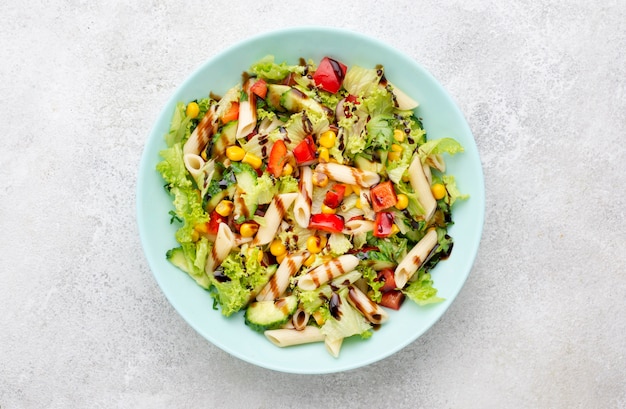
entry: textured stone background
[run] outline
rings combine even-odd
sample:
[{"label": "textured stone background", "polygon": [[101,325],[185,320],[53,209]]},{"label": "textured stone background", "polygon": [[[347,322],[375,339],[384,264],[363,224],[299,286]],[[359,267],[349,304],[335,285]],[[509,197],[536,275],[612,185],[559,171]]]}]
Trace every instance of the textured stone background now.
[{"label": "textured stone background", "polygon": [[[626,408],[626,148],[626,3],[622,0],[601,1],[415,1],[271,2],[255,1],[169,2],[157,0],[94,2],[77,0],[52,2],[4,0],[0,5],[0,262],[0,408],[286,408],[351,407],[496,408]],[[178,316],[159,290],[142,253],[135,221],[135,184],[140,155],[153,121],[174,89],[196,67],[222,49],[259,32],[295,25],[333,25],[372,35],[407,53],[433,73],[455,98],[473,130],[483,162],[487,193],[486,221],[480,251],[467,284],[448,312],[430,331],[395,356],[356,371],[323,376],[297,376],[268,371],[235,359],[202,339]]]}]

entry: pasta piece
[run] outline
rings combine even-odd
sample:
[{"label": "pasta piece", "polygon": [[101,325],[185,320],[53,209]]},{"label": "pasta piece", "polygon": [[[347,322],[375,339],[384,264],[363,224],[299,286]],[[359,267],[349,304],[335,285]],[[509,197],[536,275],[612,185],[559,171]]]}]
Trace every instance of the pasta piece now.
[{"label": "pasta piece", "polygon": [[217,118],[215,115],[215,107],[213,104],[210,109],[206,113],[183,146],[183,153],[185,154],[192,153],[198,155],[200,154],[217,130]]},{"label": "pasta piece", "polygon": [[274,300],[283,294],[289,285],[290,278],[299,270],[303,263],[309,255],[307,251],[300,253],[287,255],[280,264],[277,270],[256,297],[257,301]]},{"label": "pasta piece", "polygon": [[256,106],[256,96],[251,91],[251,87],[254,83],[249,79],[244,86],[244,89],[247,95],[246,100],[240,100],[239,107],[238,125],[236,135],[237,139],[245,137],[253,131],[256,126],[257,119]]},{"label": "pasta piece", "polygon": [[425,211],[424,217],[426,221],[429,221],[433,216],[437,206],[436,201],[432,193],[420,159],[416,154],[408,169],[410,183],[413,189],[418,195],[418,199]]},{"label": "pasta piece", "polygon": [[426,234],[411,250],[402,260],[395,269],[394,276],[397,288],[403,288],[409,280],[422,265],[430,253],[437,243],[437,233],[435,229],[431,229]]},{"label": "pasta piece", "polygon": [[187,170],[196,181],[202,174],[202,169],[205,163],[202,157],[196,154],[192,153],[188,153],[183,155],[183,161]]},{"label": "pasta piece", "polygon": [[390,82],[386,83],[391,86],[391,91],[393,95],[394,102],[397,108],[401,110],[411,110],[417,108],[420,104]]},{"label": "pasta piece", "polygon": [[312,197],[313,188],[312,179],[312,172],[311,168],[307,166],[303,166],[300,170],[299,189],[299,194],[296,199],[294,205],[294,217],[299,226],[304,228],[308,228],[311,213]]},{"label": "pasta piece", "polygon": [[316,166],[316,171],[326,174],[329,178],[338,182],[353,185],[358,184],[359,186],[368,188],[374,185],[380,181],[380,177],[377,173],[360,169],[345,165],[330,162],[328,163],[321,163]]},{"label": "pasta piece", "polygon": [[341,347],[343,342],[343,338],[329,339],[331,338],[326,337],[324,341],[326,349],[333,357],[338,358]]},{"label": "pasta piece", "polygon": [[264,334],[273,344],[280,347],[284,347],[309,343],[325,341],[325,336],[318,327],[312,326],[306,326],[303,330],[287,329],[266,330]]},{"label": "pasta piece", "polygon": [[208,256],[204,271],[208,274],[212,274],[215,270],[224,260],[228,255],[234,246],[235,242],[234,235],[226,223],[220,223],[218,229],[215,241]]},{"label": "pasta piece", "polygon": [[287,193],[276,195],[270,204],[263,218],[264,222],[260,224],[259,230],[251,244],[253,246],[263,245],[269,243],[275,236],[286,212],[293,203],[298,195],[298,193]]},{"label": "pasta piece", "polygon": [[294,314],[293,314],[291,322],[293,326],[293,328],[300,331],[305,329],[307,325],[309,320],[310,314],[307,312],[302,308],[298,308]]},{"label": "pasta piece", "polygon": [[373,221],[360,219],[355,219],[353,220],[349,220],[344,224],[344,228],[343,233],[349,235],[366,233],[374,230],[375,223]]},{"label": "pasta piece", "polygon": [[326,282],[351,271],[355,269],[359,262],[359,260],[356,256],[346,254],[329,261],[317,267],[300,277],[298,281],[298,287],[305,291],[314,290]]},{"label": "pasta piece", "polygon": [[371,196],[369,188],[361,188],[360,190],[359,197],[360,201],[359,201],[361,209],[366,219],[374,220],[376,216],[371,204]]},{"label": "pasta piece", "polygon": [[355,286],[350,286],[348,292],[348,301],[353,307],[360,311],[362,315],[372,323],[376,325],[384,323],[388,318],[387,312],[377,304],[372,301],[368,296]]}]

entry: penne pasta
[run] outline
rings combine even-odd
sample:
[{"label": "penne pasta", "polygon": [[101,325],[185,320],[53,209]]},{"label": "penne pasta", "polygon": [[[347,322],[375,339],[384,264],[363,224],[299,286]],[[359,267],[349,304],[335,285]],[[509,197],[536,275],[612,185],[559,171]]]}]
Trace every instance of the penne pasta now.
[{"label": "penne pasta", "polygon": [[244,89],[247,96],[246,100],[240,100],[239,105],[239,112],[236,136],[237,139],[245,137],[253,131],[256,126],[257,117],[256,108],[256,96],[251,92],[252,80],[249,79],[244,86]]},{"label": "penne pasta", "polygon": [[331,338],[326,337],[324,341],[327,352],[333,356],[333,357],[338,358],[341,347],[343,342],[343,338],[329,339]]},{"label": "penne pasta", "polygon": [[273,344],[280,347],[284,347],[309,343],[324,341],[325,336],[318,327],[312,326],[306,326],[303,330],[287,329],[266,330],[264,334]]},{"label": "penne pasta", "polygon": [[349,286],[348,295],[348,301],[353,307],[360,311],[362,315],[372,323],[376,325],[384,323],[388,318],[387,312],[377,304],[372,301],[368,296],[355,286]]},{"label": "penne pasta", "polygon": [[213,105],[205,115],[194,130],[189,138],[185,143],[183,147],[183,153],[185,154],[192,153],[198,155],[202,152],[217,130],[217,118],[215,115],[215,106]]},{"label": "penne pasta", "polygon": [[418,195],[418,199],[425,212],[424,217],[426,221],[429,221],[433,216],[437,206],[436,201],[431,191],[429,182],[425,173],[420,159],[418,155],[415,155],[408,169],[409,175],[409,181],[413,189]]},{"label": "penne pasta", "polygon": [[293,326],[293,328],[300,331],[305,329],[307,325],[309,320],[310,314],[303,309],[302,308],[298,308],[294,314],[293,314],[291,322]]},{"label": "penne pasta", "polygon": [[352,219],[354,220],[349,220],[345,223],[343,233],[349,235],[366,233],[374,230],[375,223],[373,221],[361,219]]},{"label": "penne pasta", "polygon": [[329,261],[317,267],[300,277],[298,281],[298,286],[303,290],[313,290],[317,288],[321,285],[339,276],[352,271],[357,267],[359,260],[356,256],[346,254]]},{"label": "penne pasta", "polygon": [[228,255],[234,246],[235,240],[234,235],[226,223],[220,223],[218,229],[215,241],[209,253],[205,267],[205,272],[212,275],[215,270],[224,260]]},{"label": "penne pasta", "polygon": [[313,189],[312,178],[312,172],[311,168],[307,166],[300,167],[300,177],[298,185],[299,190],[299,194],[295,200],[294,207],[294,217],[299,226],[306,228],[308,227],[311,214],[312,196]]},{"label": "penne pasta", "polygon": [[256,246],[267,244],[273,239],[281,223],[285,213],[291,206],[298,195],[298,193],[287,193],[276,195],[270,204],[263,218],[263,223],[261,223],[258,231],[251,245]]},{"label": "penne pasta", "polygon": [[359,199],[360,207],[366,219],[374,220],[376,216],[371,204],[371,196],[369,188],[360,188]]},{"label": "penne pasta", "polygon": [[431,229],[426,234],[409,252],[401,261],[395,269],[394,276],[397,288],[403,288],[409,280],[422,265],[432,250],[437,244],[438,240],[436,229]]},{"label": "penne pasta", "polygon": [[417,108],[419,105],[419,103],[410,97],[400,89],[388,81],[387,84],[391,86],[391,91],[393,95],[394,103],[397,108],[401,110],[411,110]]},{"label": "penne pasta", "polygon": [[377,173],[359,169],[355,167],[330,162],[328,163],[321,163],[316,166],[315,171],[324,173],[331,179],[341,183],[353,185],[357,185],[368,188],[374,185],[380,181],[380,177]]},{"label": "penne pasta", "polygon": [[202,157],[194,153],[188,153],[183,155],[183,161],[186,168],[193,178],[197,181],[202,175],[202,169],[205,164],[205,162]]},{"label": "penne pasta", "polygon": [[277,270],[256,297],[257,301],[269,300],[273,300],[281,296],[289,286],[290,278],[300,269],[305,259],[310,255],[307,251],[300,253],[287,255],[280,264]]}]

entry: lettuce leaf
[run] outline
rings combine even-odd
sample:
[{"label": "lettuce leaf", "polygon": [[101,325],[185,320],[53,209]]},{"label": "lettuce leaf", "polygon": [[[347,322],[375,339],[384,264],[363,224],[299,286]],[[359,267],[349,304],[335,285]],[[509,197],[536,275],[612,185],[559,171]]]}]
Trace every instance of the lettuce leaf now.
[{"label": "lettuce leaf", "polygon": [[347,299],[347,289],[341,289],[338,294],[338,308],[341,315],[339,321],[331,316],[329,317],[321,328],[321,332],[327,336],[331,340],[343,339],[355,335],[359,335],[363,334],[364,337],[369,337],[369,332],[372,328],[370,324],[361,313],[351,306]]},{"label": "lettuce leaf", "polygon": [[418,273],[418,278],[406,287],[402,291],[407,297],[421,306],[444,301],[444,299],[437,296],[437,289],[433,287],[433,282],[429,273],[425,273],[421,269]]},{"label": "lettuce leaf", "polygon": [[292,72],[302,74],[304,71],[305,67],[301,66],[292,66],[288,65],[284,62],[277,64],[273,55],[267,55],[251,66],[250,71],[259,77],[267,80],[278,81],[283,79]]},{"label": "lettuce leaf", "polygon": [[357,66],[351,66],[346,73],[343,82],[343,86],[351,95],[363,97],[369,96],[378,86],[379,78],[375,69],[370,69]]},{"label": "lettuce leaf", "polygon": [[445,185],[448,196],[448,202],[451,207],[454,204],[456,200],[465,200],[469,198],[469,194],[462,194],[457,187],[455,179],[453,175],[443,175],[442,180]]},{"label": "lettuce leaf", "polygon": [[445,153],[452,155],[465,151],[462,145],[455,140],[451,138],[441,138],[428,141],[419,147],[418,153],[421,161],[425,163],[427,157],[431,155],[439,155]]}]

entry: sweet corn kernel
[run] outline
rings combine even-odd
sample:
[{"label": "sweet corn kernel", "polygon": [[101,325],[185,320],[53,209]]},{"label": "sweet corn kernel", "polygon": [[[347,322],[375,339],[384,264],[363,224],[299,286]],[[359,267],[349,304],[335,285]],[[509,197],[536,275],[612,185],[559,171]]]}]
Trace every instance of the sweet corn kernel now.
[{"label": "sweet corn kernel", "polygon": [[233,145],[226,148],[226,154],[227,158],[233,161],[237,162],[242,161],[246,154],[246,153],[241,147]]},{"label": "sweet corn kernel", "polygon": [[186,116],[191,118],[193,119],[197,117],[199,113],[199,107],[197,103],[195,102],[191,102],[187,105],[186,110]]},{"label": "sweet corn kernel", "polygon": [[191,234],[191,238],[193,242],[194,242],[198,241],[200,237],[199,233],[195,230],[192,230]]},{"label": "sweet corn kernel", "polygon": [[208,224],[206,223],[199,223],[195,225],[194,226],[194,230],[201,234],[203,233],[207,233],[208,231]]},{"label": "sweet corn kernel", "polygon": [[329,149],[333,147],[335,143],[336,139],[336,134],[333,130],[328,130],[321,134],[320,138],[319,139],[319,144],[324,147]]},{"label": "sweet corn kernel", "polygon": [[242,237],[251,237],[255,235],[259,228],[258,224],[254,222],[244,222],[240,227],[240,233]]},{"label": "sweet corn kernel", "polygon": [[307,267],[309,267],[314,263],[316,259],[316,255],[315,254],[311,254],[304,262],[303,264]]},{"label": "sweet corn kernel", "polygon": [[321,148],[318,148],[318,158],[320,162],[324,163],[328,163],[330,159],[330,156],[328,148],[323,147],[319,147]]},{"label": "sweet corn kernel", "polygon": [[324,187],[328,184],[329,180],[328,176],[326,174],[319,172],[314,172],[312,176],[312,182],[315,186],[320,187]]},{"label": "sweet corn kernel", "polygon": [[405,133],[402,131],[398,129],[395,129],[393,135],[394,139],[398,142],[403,142],[405,139]]},{"label": "sweet corn kernel", "polygon": [[444,185],[440,183],[435,184],[431,186],[431,191],[435,199],[438,200],[443,199],[446,195],[446,189]]},{"label": "sweet corn kernel", "polygon": [[406,172],[402,174],[401,180],[404,182],[409,182],[410,180],[410,178],[407,172]]},{"label": "sweet corn kernel", "polygon": [[355,203],[355,207],[359,209],[363,208],[362,207],[361,200],[360,196],[359,199],[358,197]]},{"label": "sweet corn kernel", "polygon": [[346,197],[352,194],[353,192],[353,190],[352,185],[346,184],[344,184],[345,188],[344,193],[344,197]]},{"label": "sweet corn kernel", "polygon": [[252,153],[246,152],[242,160],[243,163],[247,163],[255,169],[259,169],[261,167],[262,163],[262,159]]},{"label": "sweet corn kernel", "polygon": [[321,309],[317,309],[311,316],[313,317],[316,323],[320,326],[324,325],[326,319],[324,315],[321,311]]},{"label": "sweet corn kernel", "polygon": [[397,194],[397,201],[395,207],[399,210],[403,210],[407,208],[408,206],[408,196],[404,194],[400,193],[401,194]]},{"label": "sweet corn kernel", "polygon": [[274,240],[270,245],[270,253],[273,255],[277,257],[281,255],[284,255],[287,251],[286,246],[279,240]]},{"label": "sweet corn kernel", "polygon": [[218,204],[215,209],[216,212],[220,215],[224,217],[228,217],[232,212],[234,208],[234,203],[231,201],[227,200],[223,200],[218,203]]},{"label": "sweet corn kernel", "polygon": [[325,241],[325,237],[316,236],[312,236],[307,239],[306,247],[307,246],[308,251],[314,254],[320,253],[325,246],[326,245]]},{"label": "sweet corn kernel", "polygon": [[334,209],[324,204],[322,204],[321,208],[321,212],[324,214],[335,214],[337,211],[337,209]]},{"label": "sweet corn kernel", "polygon": [[394,223],[391,228],[391,235],[394,235],[401,231],[400,230],[398,226]]},{"label": "sweet corn kernel", "polygon": [[288,253],[283,253],[285,254],[282,254],[278,256],[276,256],[276,260],[279,264],[283,261],[287,254]]},{"label": "sweet corn kernel", "polygon": [[287,176],[292,174],[294,169],[292,165],[290,163],[286,163],[283,168],[281,175],[283,176]]},{"label": "sweet corn kernel", "polygon": [[200,156],[201,156],[203,160],[207,161],[208,159],[206,150],[202,150],[201,154],[200,152]]},{"label": "sweet corn kernel", "polygon": [[[262,262],[264,256],[264,252],[262,251],[258,251],[257,254],[257,260],[259,263]],[[252,254],[254,248],[253,247],[248,249],[248,256],[250,257]]]},{"label": "sweet corn kernel", "polygon": [[401,159],[401,152],[392,151],[388,153],[387,160],[393,162],[393,161],[397,161]]}]

